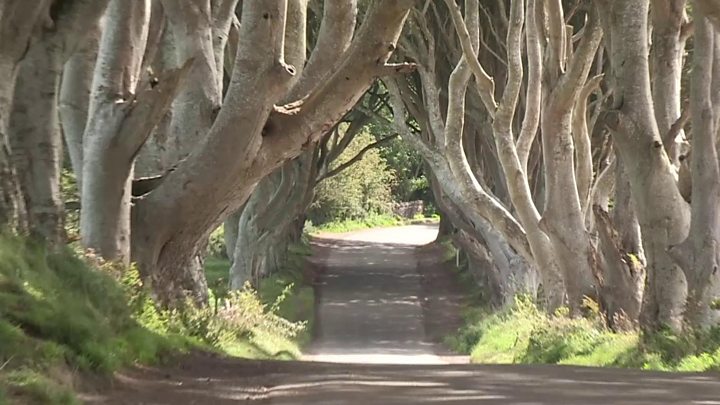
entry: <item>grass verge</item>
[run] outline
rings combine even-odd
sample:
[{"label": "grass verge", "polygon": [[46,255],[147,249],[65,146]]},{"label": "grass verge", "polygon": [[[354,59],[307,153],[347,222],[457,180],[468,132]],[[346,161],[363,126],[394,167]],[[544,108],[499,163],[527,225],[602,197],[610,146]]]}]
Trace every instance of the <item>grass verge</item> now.
[{"label": "grass verge", "polygon": [[[445,343],[458,352],[470,355],[472,363],[497,364],[555,364],[604,367],[636,368],[649,370],[691,372],[720,371],[720,326],[702,331],[690,331],[680,336],[669,331],[658,332],[652,335],[642,335],[639,331],[617,332],[609,329],[596,304],[590,300],[586,304],[590,315],[584,318],[569,318],[567,309],[561,309],[552,315],[539,310],[529,298],[517,297],[513,306],[506,310],[498,312],[489,309],[480,289],[473,287],[475,293],[464,312],[464,326],[456,333],[445,338]],[[476,286],[475,282],[467,269],[462,266],[454,269],[463,284]],[[454,260],[456,251],[449,239],[441,241],[445,252],[444,261]]]},{"label": "grass verge", "polygon": [[249,289],[228,294],[202,310],[189,305],[171,311],[159,309],[142,283],[136,270],[98,261],[94,258],[80,255],[69,249],[49,251],[43,247],[12,236],[0,235],[0,403],[75,404],[74,388],[81,374],[110,375],[117,369],[138,363],[153,364],[191,350],[206,350],[255,358],[292,358],[299,354],[296,341],[305,328],[304,323],[290,321],[279,315],[275,305],[282,305],[281,295],[270,305],[266,305],[257,292]]},{"label": "grass verge", "polygon": [[703,371],[720,371],[720,328],[687,333],[681,336],[666,331],[649,336],[642,336],[637,332],[615,332],[607,328],[599,315],[588,318],[572,319],[562,310],[550,315],[539,310],[527,299],[518,298],[511,309],[501,313],[490,313],[477,309],[469,309],[466,314],[466,325],[455,335],[447,338],[447,343],[458,351],[469,354],[473,363],[528,364],[558,364],[605,367],[637,368],[649,370],[698,372]]},{"label": "grass verge", "polygon": [[435,223],[439,221],[439,217],[430,217],[426,218],[421,216],[411,219],[401,218],[396,216],[383,214],[376,214],[360,219],[351,219],[339,221],[334,221],[318,225],[314,225],[310,223],[306,224],[305,231],[307,234],[314,235],[321,233],[343,233],[366,229],[393,227],[414,224],[431,223]]},{"label": "grass verge", "polygon": [[0,343],[0,385],[6,401],[34,403],[73,403],[72,382],[77,372],[108,373],[120,367],[134,363],[158,361],[168,354],[187,350],[194,345],[193,339],[169,332],[163,333],[145,326],[135,318],[126,293],[121,284],[108,274],[90,267],[69,250],[52,252],[14,237],[0,235]]}]

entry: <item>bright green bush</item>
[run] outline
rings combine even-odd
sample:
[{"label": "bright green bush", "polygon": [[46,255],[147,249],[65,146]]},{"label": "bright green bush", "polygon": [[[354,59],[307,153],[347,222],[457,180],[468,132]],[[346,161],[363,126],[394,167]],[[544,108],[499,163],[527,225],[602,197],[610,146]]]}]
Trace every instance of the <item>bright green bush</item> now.
[{"label": "bright green bush", "polygon": [[[377,149],[372,149],[365,154],[363,158],[339,174],[323,181],[318,184],[315,191],[315,198],[308,213],[308,217],[314,224],[321,224],[333,221],[341,221],[351,219],[361,219],[374,214],[390,214],[392,205],[392,188],[393,173],[389,168],[385,160]],[[375,141],[374,137],[368,132],[361,132],[332,165],[333,169],[352,159],[355,155],[368,145]]]},{"label": "bright green bush", "polygon": [[[268,277],[261,280],[257,290],[258,305],[262,305],[272,314],[297,325],[305,325],[291,337],[280,329],[272,333],[255,331],[253,336],[259,333],[268,338],[270,343],[265,344],[271,346],[278,342],[287,347],[289,342],[293,349],[285,351],[292,354],[299,354],[299,347],[309,342],[314,321],[315,305],[315,298],[313,286],[307,284],[306,276],[303,272],[307,256],[311,254],[308,241],[304,239],[301,243],[290,245],[287,260],[284,268]],[[205,263],[205,267],[208,283],[217,301],[216,306],[219,310],[227,298],[231,295],[227,287],[227,279],[230,266],[230,262],[226,259],[218,258],[208,258]],[[273,334],[280,338],[271,338],[268,334]],[[253,337],[253,341],[260,340]],[[269,350],[274,353],[278,350]]]},{"label": "bright green bush", "polygon": [[208,244],[207,249],[206,255],[209,257],[222,258],[227,258],[227,252],[226,248],[224,230],[224,226],[221,226],[211,233]]}]

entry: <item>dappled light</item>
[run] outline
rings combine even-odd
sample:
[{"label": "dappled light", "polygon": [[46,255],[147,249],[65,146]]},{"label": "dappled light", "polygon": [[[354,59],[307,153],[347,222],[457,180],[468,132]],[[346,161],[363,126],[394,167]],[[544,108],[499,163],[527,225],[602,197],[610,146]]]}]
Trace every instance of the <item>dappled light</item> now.
[{"label": "dappled light", "polygon": [[304,359],[311,361],[378,364],[442,364],[446,362],[435,353],[436,342],[429,341],[425,335],[424,315],[422,307],[425,293],[421,285],[421,276],[417,271],[418,263],[414,253],[416,247],[433,241],[437,235],[437,227],[426,225],[411,226],[351,232],[346,234],[321,236],[316,242],[329,252],[322,262],[326,269],[319,281],[318,328],[315,341],[307,350]]}]

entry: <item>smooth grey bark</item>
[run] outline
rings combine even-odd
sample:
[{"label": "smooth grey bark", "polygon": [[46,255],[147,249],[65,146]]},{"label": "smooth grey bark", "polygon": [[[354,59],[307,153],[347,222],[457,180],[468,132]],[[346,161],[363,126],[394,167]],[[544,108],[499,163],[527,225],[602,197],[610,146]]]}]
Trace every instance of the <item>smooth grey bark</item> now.
[{"label": "smooth grey bark", "polygon": [[92,29],[84,46],[74,53],[65,64],[63,71],[58,103],[58,108],[63,135],[79,190],[82,190],[83,154],[83,138],[88,116],[89,102],[95,63],[98,55],[99,40],[101,33],[100,27],[96,26]]},{"label": "smooth grey bark", "polygon": [[62,153],[62,141],[59,125],[56,99],[59,85],[63,57],[55,45],[48,44],[32,45],[18,73],[12,115],[10,121],[11,146],[14,163],[25,199],[32,235],[53,245],[60,245],[64,241],[63,204],[60,198],[60,172]]},{"label": "smooth grey bark", "polygon": [[[11,158],[9,128],[15,88],[18,65],[25,54],[35,26],[38,19],[42,13],[47,11],[48,1],[37,1],[29,5],[23,0],[8,0],[0,4],[0,77],[4,78],[0,82],[0,227],[23,231],[27,229],[28,218],[16,171]],[[13,40],[4,40],[11,37]]]},{"label": "smooth grey bark", "polygon": [[297,225],[296,220],[309,206],[317,172],[315,168],[316,161],[314,154],[305,154],[262,181],[249,200],[239,220],[239,231],[234,253],[233,265],[230,270],[230,289],[241,289],[247,281],[253,285],[258,286],[258,280],[280,270],[284,265],[283,259],[287,256],[288,243],[293,233],[292,228]]},{"label": "smooth grey bark", "polygon": [[[233,262],[229,273],[230,289],[242,289],[247,281],[256,286],[259,277],[267,272],[273,261],[267,257],[272,254],[272,246],[280,236],[284,227],[281,219],[283,215],[288,219],[293,218],[297,214],[289,208],[294,204],[296,188],[302,187],[299,181],[299,172],[302,168],[299,159],[287,162],[282,167],[260,181],[240,215],[236,243],[233,253]],[[295,86],[304,73],[307,49],[306,39],[307,33],[307,0],[288,0],[284,47],[285,61],[295,68],[295,75],[289,86]],[[260,223],[271,223],[266,230]],[[293,88],[290,93],[297,93]]]},{"label": "smooth grey bark", "polygon": [[484,289],[492,305],[498,308],[508,308],[513,305],[515,297],[521,294],[533,297],[537,297],[539,282],[537,271],[518,255],[514,253],[505,240],[485,222],[480,231],[465,217],[463,212],[442,190],[435,176],[431,172],[429,179],[432,191],[439,208],[444,218],[448,219],[458,229],[449,235],[453,241],[470,259],[469,268],[479,286]]},{"label": "smooth grey bark", "polygon": [[78,0],[62,5],[53,3],[49,10],[48,21],[38,28],[38,37],[28,49],[18,75],[10,127],[11,143],[13,156],[28,210],[31,233],[54,245],[64,242],[63,205],[60,196],[60,174],[62,154],[62,140],[59,124],[57,99],[63,65],[85,40],[92,27],[96,25],[109,1]]},{"label": "smooth grey bark", "polygon": [[689,234],[685,241],[671,249],[671,253],[684,270],[688,281],[688,299],[686,311],[686,320],[691,327],[704,328],[716,325],[720,318],[720,311],[712,305],[720,297],[720,213],[717,205],[720,200],[720,167],[717,148],[718,132],[717,106],[713,104],[715,100],[714,89],[707,83],[717,83],[712,74],[717,74],[718,57],[715,42],[720,41],[720,37],[700,9],[696,9],[694,15],[695,28],[693,62],[690,105],[692,113],[692,152],[691,157],[692,179],[692,198],[691,203],[692,215]]},{"label": "smooth grey bark", "polygon": [[690,218],[688,206],[679,192],[675,180],[674,170],[663,146],[655,117],[651,94],[648,55],[648,25],[649,1],[597,0],[598,9],[604,12],[605,35],[610,39],[604,42],[609,51],[615,88],[614,101],[610,114],[610,125],[631,186],[631,192],[642,232],[644,248],[648,263],[647,277],[641,321],[642,328],[656,330],[665,325],[677,330],[682,329],[682,325],[687,286],[683,272],[668,254],[669,247],[681,243],[688,233]]},{"label": "smooth grey bark", "polygon": [[235,249],[239,232],[239,224],[240,218],[245,207],[235,212],[229,216],[227,218],[224,222],[224,239],[226,250],[226,254],[232,263],[234,259]]},{"label": "smooth grey bark", "polygon": [[236,19],[236,11],[239,0],[211,0],[212,27],[213,51],[215,58],[215,66],[217,74],[217,85],[219,89],[223,89],[224,83],[225,59],[225,53],[234,19]]},{"label": "smooth grey bark", "polygon": [[696,7],[702,12],[702,15],[709,19],[716,29],[720,30],[720,3],[716,0],[696,0],[695,3]]},{"label": "smooth grey bark", "polygon": [[[150,137],[141,148],[135,163],[135,178],[142,178],[165,175],[173,166],[167,159],[169,154],[165,152],[168,146],[169,128],[172,119],[172,115],[168,113],[163,118]],[[163,11],[163,20],[167,22],[160,36],[158,46],[154,59],[151,61],[144,60],[143,64],[148,65],[153,72],[162,72],[179,67],[178,62],[175,41],[172,31],[167,25],[169,25]],[[150,15],[157,13],[155,5]],[[154,0],[153,4],[161,4],[158,0]]]},{"label": "smooth grey bark", "polygon": [[681,116],[681,83],[685,44],[683,29],[686,17],[685,12],[686,0],[653,0],[651,9],[652,19],[652,46],[651,50],[652,92],[656,119],[661,138],[671,161],[676,167],[680,165],[681,144],[685,138],[683,130],[671,131],[672,127]]},{"label": "smooth grey bark", "polygon": [[642,245],[642,235],[631,193],[631,187],[625,172],[625,165],[621,157],[617,157],[615,171],[615,190],[613,202],[612,219],[620,239],[622,250],[627,253],[635,255],[638,261],[642,264],[646,263],[645,257]]},{"label": "smooth grey bark", "polygon": [[[276,107],[276,103],[286,97],[294,70],[285,63],[283,53],[286,1],[273,1],[243,3],[237,58],[224,103],[206,138],[156,189],[137,200],[133,213],[133,255],[145,272],[151,276],[159,296],[170,298],[177,289],[179,272],[189,261],[200,243],[228,214],[237,210],[246,201],[257,182],[288,160],[300,154],[304,145],[320,138],[353,106],[376,77],[411,70],[411,66],[387,64],[412,3],[405,0],[386,1],[371,8],[353,44],[343,56],[333,73],[318,85],[301,104]],[[264,48],[266,52],[254,52]]]},{"label": "smooth grey bark", "polygon": [[130,261],[130,215],[133,162],[140,148],[167,110],[175,96],[180,83],[191,67],[188,63],[180,69],[163,73],[157,85],[140,84],[142,62],[148,33],[150,10],[150,0],[127,2],[121,0],[113,0],[107,10],[103,32],[94,73],[93,86],[84,141],[82,204],[80,221],[82,242],[85,247],[94,250],[107,260]]},{"label": "smooth grey bark", "polygon": [[[187,81],[174,101],[170,114],[170,121],[165,133],[164,154],[163,161],[171,167],[183,159],[204,139],[213,123],[217,111],[220,107],[222,99],[222,66],[216,66],[215,47],[213,43],[214,28],[210,0],[192,0],[186,1],[164,0],[162,4],[168,19],[176,55],[176,66],[182,66],[192,59],[192,67]],[[229,14],[233,12],[234,8],[225,12]]]},{"label": "smooth grey bark", "polygon": [[[544,99],[541,120],[544,170],[546,190],[546,207],[539,225],[550,239],[553,246],[554,255],[564,276],[568,297],[568,303],[572,313],[577,315],[581,311],[585,297],[597,297],[594,275],[598,272],[596,254],[585,226],[583,206],[578,191],[577,174],[575,162],[575,144],[572,129],[574,108],[585,84],[596,51],[602,36],[597,16],[591,11],[585,31],[580,43],[569,61],[564,72],[562,67],[550,65],[546,70]],[[560,21],[549,21],[553,25],[562,25],[562,15]],[[576,133],[576,138],[588,135]],[[586,153],[581,158],[589,158]]]},{"label": "smooth grey bark", "polygon": [[282,206],[281,202],[289,198],[289,194],[292,189],[293,177],[290,166],[287,166],[263,180],[255,189],[242,212],[239,221],[236,243],[233,253],[233,262],[230,269],[229,280],[231,289],[242,289],[247,282],[257,286],[257,281],[261,270],[265,267],[268,244],[263,242],[267,241],[270,230],[261,229],[258,222],[265,216],[278,214],[269,210],[270,206],[276,210]]}]

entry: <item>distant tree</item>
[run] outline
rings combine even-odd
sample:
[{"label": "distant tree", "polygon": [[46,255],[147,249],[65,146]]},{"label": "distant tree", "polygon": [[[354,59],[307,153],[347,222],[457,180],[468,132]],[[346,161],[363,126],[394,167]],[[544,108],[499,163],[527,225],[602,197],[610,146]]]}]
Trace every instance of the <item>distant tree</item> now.
[{"label": "distant tree", "polygon": [[[315,223],[321,223],[335,220],[360,219],[371,214],[390,213],[392,201],[391,185],[394,175],[378,149],[372,149],[364,153],[363,157],[351,166],[339,173],[320,182],[316,187],[315,198],[307,217]],[[366,147],[376,141],[369,132],[365,131],[357,135],[353,141],[330,168],[332,170],[346,163]]]}]

